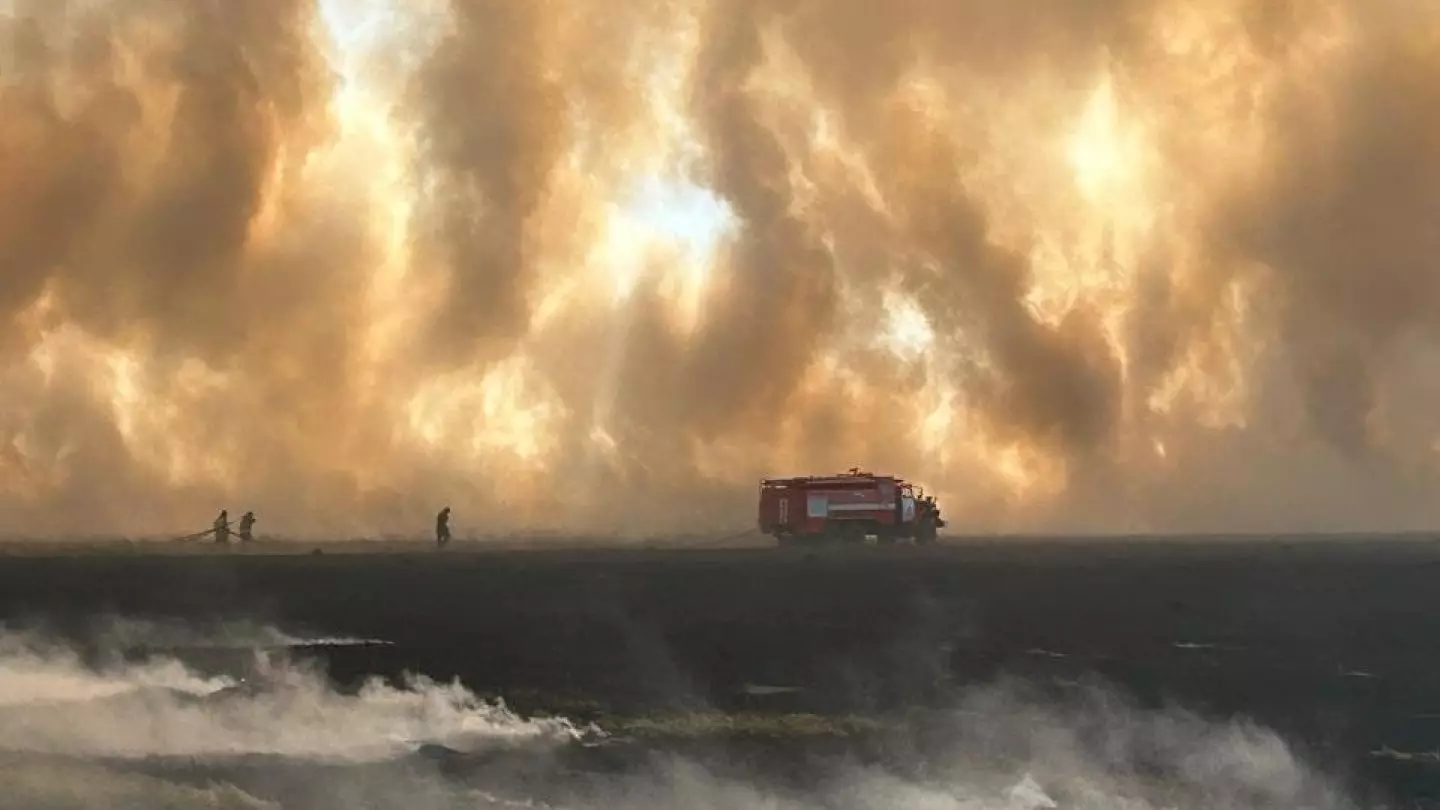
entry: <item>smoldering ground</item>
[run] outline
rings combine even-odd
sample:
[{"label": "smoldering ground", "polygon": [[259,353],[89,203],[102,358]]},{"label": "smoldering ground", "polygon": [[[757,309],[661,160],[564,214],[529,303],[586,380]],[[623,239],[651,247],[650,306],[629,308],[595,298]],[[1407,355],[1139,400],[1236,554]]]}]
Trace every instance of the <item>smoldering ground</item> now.
[{"label": "smoldering ground", "polygon": [[1437,9],[1409,1],[1246,4],[1237,0],[1046,3],[1005,10],[991,3],[645,0],[548,6],[512,0],[317,5],[317,0],[16,2],[0,15],[0,297],[0,519],[9,533],[163,532],[206,523],[219,503],[258,510],[277,532],[414,531],[446,500],[474,527],[648,528],[743,525],[760,474],[865,466],[896,470],[938,490],[956,529],[1179,530],[1409,529],[1437,518],[1437,230]]},{"label": "smoldering ground", "polygon": [[[1299,761],[1280,737],[1247,723],[1216,724],[1184,712],[1144,712],[1114,693],[1098,689],[1063,704],[1019,684],[1000,684],[958,696],[953,707],[929,719],[944,733],[893,737],[894,762],[833,759],[813,772],[810,784],[788,784],[734,763],[713,763],[663,751],[631,759],[632,768],[578,768],[564,750],[582,740],[600,748],[624,742],[559,719],[524,719],[463,689],[417,678],[400,687],[370,683],[357,692],[337,693],[316,670],[286,659],[267,659],[243,673],[202,672],[184,663],[183,649],[166,656],[134,657],[123,649],[145,635],[143,623],[128,622],[105,663],[86,663],[105,642],[93,637],[84,650],[54,637],[10,630],[0,644],[0,678],[7,686],[0,716],[9,732],[0,755],[0,783],[18,808],[164,805],[168,807],[695,807],[875,807],[1036,808],[1060,806],[1351,807],[1333,781]],[[425,752],[426,748],[448,750],[447,767]],[[262,638],[292,635],[262,628]],[[230,642],[246,633],[232,629],[224,638]],[[175,626],[163,638],[173,644]]]}]

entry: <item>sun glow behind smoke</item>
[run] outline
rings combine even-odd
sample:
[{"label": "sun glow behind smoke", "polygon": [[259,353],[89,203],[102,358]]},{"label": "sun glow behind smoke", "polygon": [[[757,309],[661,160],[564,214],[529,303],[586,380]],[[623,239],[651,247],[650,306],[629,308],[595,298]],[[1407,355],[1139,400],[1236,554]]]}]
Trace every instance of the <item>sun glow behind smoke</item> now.
[{"label": "sun glow behind smoke", "polygon": [[[657,253],[668,257],[666,287],[690,328],[698,317],[708,275],[725,234],[736,226],[728,206],[708,190],[674,173],[674,163],[695,155],[699,149],[675,105],[682,103],[678,67],[651,77],[649,97],[657,121],[666,123],[660,148],[616,180],[600,218],[595,246],[588,260],[595,276],[577,289],[576,277],[564,272],[542,295],[531,323],[532,337],[542,341],[546,327],[602,297],[608,285],[613,307],[622,311]],[[434,376],[421,383],[404,408],[413,439],[430,448],[446,447],[462,471],[485,469],[487,459],[541,473],[557,453],[557,421],[569,415],[569,408],[546,382],[522,345],[495,366]],[[406,224],[413,213],[405,183],[406,139],[387,114],[390,94],[373,86],[369,69],[386,32],[415,12],[377,0],[361,5],[329,0],[321,4],[326,35],[337,49],[342,83],[335,102],[343,133],[335,148],[344,151],[352,140],[359,141],[376,170],[369,181],[371,198],[382,201],[381,221],[389,221],[386,269],[375,277],[377,317],[394,308],[404,289]],[[613,450],[613,439],[596,443]],[[588,144],[576,144],[576,159]],[[596,427],[594,435],[605,437],[604,427]]]},{"label": "sun glow behind smoke", "polygon": [[[1324,478],[1295,483],[1288,503],[1340,509],[1330,492],[1390,457],[1405,458],[1396,486],[1434,483],[1440,426],[1404,407],[1403,361],[1385,361],[1403,321],[1419,358],[1433,342],[1422,269],[1406,252],[1425,184],[1405,201],[1352,203],[1382,175],[1424,177],[1433,158],[1420,143],[1390,143],[1337,108],[1422,88],[1440,68],[1399,34],[1435,22],[1417,7],[1358,18],[1339,0],[1268,17],[1240,0],[1134,2],[1085,20],[1009,17],[920,2],[852,29],[859,11],[776,4],[774,16],[728,0],[659,0],[622,6],[321,0],[314,20],[304,0],[275,0],[273,13],[174,25],[187,11],[107,28],[113,50],[88,54],[83,37],[48,35],[65,59],[9,75],[54,92],[58,117],[35,114],[12,92],[0,133],[25,161],[0,165],[25,217],[0,208],[0,257],[20,268],[0,289],[13,328],[4,343],[8,400],[0,409],[0,518],[43,527],[57,497],[77,514],[150,498],[155,522],[172,520],[198,497],[241,497],[319,530],[345,523],[411,525],[441,492],[500,522],[538,515],[565,525],[683,523],[702,494],[717,516],[747,508],[749,480],[782,469],[883,466],[925,481],[974,526],[1183,524],[1205,510],[1191,500],[1233,505],[1232,474],[1304,452]],[[250,67],[249,79],[181,93],[211,74],[157,67],[182,37],[211,25]],[[1349,249],[1317,250],[1333,218],[1360,229],[1375,258],[1314,270]],[[214,133],[171,132],[227,98],[259,92]],[[308,74],[287,31],[270,16],[310,25],[327,73]],[[1001,42],[1029,25],[1042,51],[1010,41],[996,64],[973,31]],[[1404,154],[1419,168],[1397,174],[1341,153]],[[154,221],[179,224],[160,249],[127,251]],[[1415,269],[1366,286],[1354,279],[1372,265]],[[181,213],[220,202],[230,215],[189,225]],[[47,16],[43,31],[81,30],[78,12]],[[1286,520],[1259,494],[1246,520]],[[83,73],[108,58],[118,64],[102,82]],[[100,103],[114,87],[133,91],[133,103]],[[1418,53],[1388,73],[1371,63]],[[62,206],[90,184],[107,193]]]}]

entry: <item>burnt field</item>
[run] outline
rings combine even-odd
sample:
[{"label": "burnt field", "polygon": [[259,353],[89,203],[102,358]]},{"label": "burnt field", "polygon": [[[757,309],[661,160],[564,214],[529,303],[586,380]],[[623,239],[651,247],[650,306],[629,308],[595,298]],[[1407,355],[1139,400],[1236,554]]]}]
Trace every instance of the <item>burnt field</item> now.
[{"label": "burnt field", "polygon": [[[297,636],[376,640],[306,651],[342,689],[369,677],[419,673],[501,698],[523,714],[555,714],[620,730],[653,746],[760,746],[773,763],[820,749],[857,752],[886,725],[964,706],[966,695],[1005,682],[1047,702],[1100,686],[1143,711],[1181,709],[1220,724],[1246,720],[1277,732],[1297,757],[1357,790],[1416,800],[1440,793],[1440,740],[1440,545],[1425,538],[957,541],[931,548],[487,551],[462,548],[313,554],[288,549],[198,549],[190,554],[29,554],[0,557],[0,618],[10,627],[35,627],[82,642],[104,617],[188,623],[222,632],[228,622],[264,623]],[[230,667],[225,649],[187,653],[202,666]]]}]

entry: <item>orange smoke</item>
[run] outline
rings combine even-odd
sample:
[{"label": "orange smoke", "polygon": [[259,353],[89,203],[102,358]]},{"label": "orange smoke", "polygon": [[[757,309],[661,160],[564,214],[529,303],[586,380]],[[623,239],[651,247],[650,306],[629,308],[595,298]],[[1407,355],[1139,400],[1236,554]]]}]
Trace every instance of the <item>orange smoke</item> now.
[{"label": "orange smoke", "polygon": [[532,528],[653,531],[747,526],[758,476],[863,466],[902,473],[938,493],[955,530],[1177,531],[1411,528],[1440,519],[1440,269],[1440,138],[1440,10],[1408,3],[1129,0],[1005,8],[986,1],[675,0],[548,5],[522,0],[250,0],[105,0],[87,5],[16,0],[0,26],[0,381],[0,534],[162,533],[205,524],[220,506],[259,511],[270,530],[293,535],[417,531],[448,501],[462,533]]}]

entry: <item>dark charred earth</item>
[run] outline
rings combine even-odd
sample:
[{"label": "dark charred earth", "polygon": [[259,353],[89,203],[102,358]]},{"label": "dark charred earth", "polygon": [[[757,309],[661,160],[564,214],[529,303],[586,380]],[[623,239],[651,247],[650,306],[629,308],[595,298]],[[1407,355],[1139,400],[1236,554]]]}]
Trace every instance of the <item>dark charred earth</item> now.
[{"label": "dark charred earth", "polygon": [[[296,553],[294,547],[198,550],[194,553],[31,553],[0,556],[0,620],[9,626],[42,626],[84,644],[104,617],[195,623],[260,622],[299,635],[349,637],[383,642],[294,651],[317,662],[340,688],[355,688],[365,677],[418,673],[500,699],[524,715],[557,715],[604,730],[610,745],[576,744],[564,763],[576,772],[622,770],[662,749],[791,777],[818,756],[906,763],[904,752],[924,749],[930,724],[978,710],[968,695],[1000,684],[1055,705],[1111,694],[1135,711],[1177,709],[1218,722],[1250,722],[1279,733],[1298,757],[1341,781],[1352,795],[1396,806],[1427,806],[1440,790],[1440,741],[1440,545],[1431,538],[953,539],[931,548],[489,551],[464,546],[361,553]],[[499,767],[509,754],[470,755],[430,746],[419,753],[447,769]],[[188,651],[186,660],[219,670],[236,665],[237,650]]]}]

